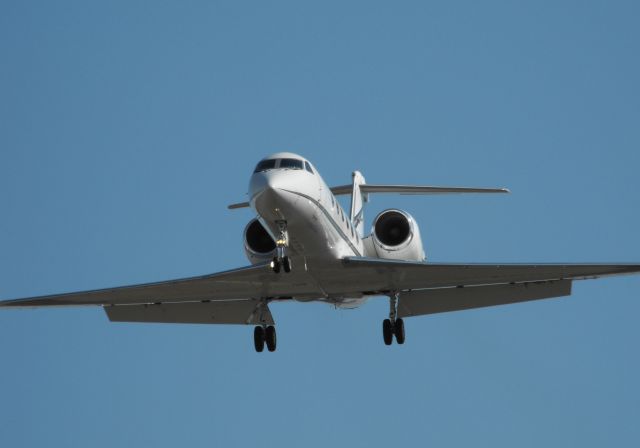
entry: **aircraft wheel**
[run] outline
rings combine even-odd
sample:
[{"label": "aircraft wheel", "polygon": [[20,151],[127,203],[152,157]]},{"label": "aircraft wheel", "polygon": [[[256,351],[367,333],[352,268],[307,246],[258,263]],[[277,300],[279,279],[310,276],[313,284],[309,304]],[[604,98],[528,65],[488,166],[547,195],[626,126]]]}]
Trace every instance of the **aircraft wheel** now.
[{"label": "aircraft wheel", "polygon": [[280,259],[279,261],[278,257],[274,257],[272,261],[272,268],[273,270],[276,274],[280,272],[281,266]]},{"label": "aircraft wheel", "polygon": [[388,318],[383,321],[383,337],[385,345],[391,345],[393,340],[393,331],[392,327],[391,322]]},{"label": "aircraft wheel", "polygon": [[274,326],[268,326],[266,329],[265,336],[266,344],[269,351],[272,352],[276,350],[276,330]]},{"label": "aircraft wheel", "polygon": [[282,260],[282,265],[285,273],[289,273],[291,270],[291,264],[290,259],[288,256],[284,256]]},{"label": "aircraft wheel", "polygon": [[254,329],[254,344],[256,352],[262,352],[264,348],[265,342],[265,331],[263,327],[261,326],[256,326]]},{"label": "aircraft wheel", "polygon": [[394,329],[393,327],[395,337],[398,344],[403,344],[405,341],[405,330],[403,321],[400,317],[398,320],[397,318],[395,322]]}]

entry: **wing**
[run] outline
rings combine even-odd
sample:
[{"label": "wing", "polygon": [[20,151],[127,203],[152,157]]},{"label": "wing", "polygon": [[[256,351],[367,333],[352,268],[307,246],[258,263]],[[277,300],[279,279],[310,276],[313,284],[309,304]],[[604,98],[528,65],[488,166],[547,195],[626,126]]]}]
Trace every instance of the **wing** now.
[{"label": "wing", "polygon": [[299,296],[305,297],[322,295],[313,281],[303,270],[297,270],[287,275],[275,275],[267,263],[209,275],[161,282],[62,294],[4,301],[0,302],[0,307],[19,306],[23,307],[65,305],[129,305],[138,304],[233,300]]},{"label": "wing", "polygon": [[571,291],[571,281],[636,273],[640,272],[640,265],[636,264],[441,264],[407,262],[362,258],[346,258],[344,262],[346,275],[344,281],[356,282],[367,294],[387,294],[394,291],[400,293],[399,313],[401,317],[482,307],[569,295]]},{"label": "wing", "polygon": [[434,313],[560,296],[569,294],[572,280],[636,273],[640,271],[640,264],[599,265],[595,264],[505,264],[441,264],[408,262],[365,258],[346,258],[340,264],[329,263],[315,270],[297,269],[286,275],[274,275],[267,263],[214,274],[162,282],[5,301],[0,302],[0,307],[22,307],[76,305],[103,305],[111,321],[216,323],[238,323],[273,322],[267,308],[259,313],[263,298],[284,298],[313,299],[331,297],[348,297],[366,295],[383,295],[398,291],[401,297],[399,311],[402,316]]},{"label": "wing", "polygon": [[214,274],[162,282],[29,298],[10,300],[0,302],[0,307],[29,307],[75,305],[103,305],[111,321],[164,322],[187,323],[273,323],[268,307],[260,308],[265,302],[259,299],[269,298],[304,297],[312,298],[323,296],[316,283],[304,270],[297,270],[286,275],[275,275],[267,263]]}]

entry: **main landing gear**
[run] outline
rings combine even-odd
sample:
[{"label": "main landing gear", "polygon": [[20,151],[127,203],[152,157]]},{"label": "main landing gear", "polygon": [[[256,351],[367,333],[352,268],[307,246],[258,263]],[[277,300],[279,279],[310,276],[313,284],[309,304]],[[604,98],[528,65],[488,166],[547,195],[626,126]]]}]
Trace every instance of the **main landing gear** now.
[{"label": "main landing gear", "polygon": [[403,319],[397,317],[397,309],[398,295],[397,293],[390,296],[390,309],[389,318],[383,321],[383,338],[385,345],[391,345],[393,341],[394,335],[398,344],[404,344],[405,340],[405,332]]},{"label": "main landing gear", "polygon": [[289,273],[291,270],[291,263],[290,259],[286,254],[286,250],[289,241],[286,221],[278,221],[279,230],[280,232],[278,240],[276,242],[276,251],[277,255],[273,259],[271,263],[271,267],[275,273],[279,273],[282,269],[285,273]]},{"label": "main landing gear", "polygon": [[274,352],[276,349],[276,330],[274,326],[256,326],[254,329],[254,345],[256,352],[261,352],[264,350],[265,342],[269,352]]}]

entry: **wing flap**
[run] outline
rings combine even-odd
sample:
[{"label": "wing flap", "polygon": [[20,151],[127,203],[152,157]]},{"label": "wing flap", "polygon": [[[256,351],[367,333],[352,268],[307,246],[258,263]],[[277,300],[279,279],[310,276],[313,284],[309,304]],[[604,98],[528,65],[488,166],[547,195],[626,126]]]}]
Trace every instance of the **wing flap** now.
[{"label": "wing flap", "polygon": [[178,303],[147,304],[141,305],[117,305],[105,306],[104,309],[110,321],[115,322],[177,323],[202,324],[256,324],[273,325],[274,322],[268,306],[257,300],[233,300],[235,301],[213,302]]},{"label": "wing flap", "polygon": [[424,290],[418,290],[401,293],[398,306],[398,317],[406,317],[501,305],[570,295],[572,282],[568,280],[546,282],[464,287],[445,288]]}]

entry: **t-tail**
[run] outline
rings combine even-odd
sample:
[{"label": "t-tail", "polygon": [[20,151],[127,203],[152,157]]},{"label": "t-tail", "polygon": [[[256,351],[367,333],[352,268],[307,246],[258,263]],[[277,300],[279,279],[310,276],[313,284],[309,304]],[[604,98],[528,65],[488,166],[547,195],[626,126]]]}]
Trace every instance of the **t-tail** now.
[{"label": "t-tail", "polygon": [[360,236],[364,236],[364,205],[368,200],[369,193],[393,193],[405,195],[451,194],[460,193],[511,193],[507,188],[490,188],[456,187],[427,186],[405,185],[373,184],[367,184],[363,175],[358,171],[352,172],[352,184],[331,187],[331,190],[334,195],[351,195],[351,199],[350,220]]}]

